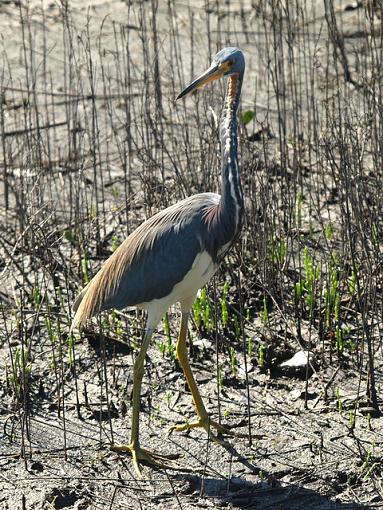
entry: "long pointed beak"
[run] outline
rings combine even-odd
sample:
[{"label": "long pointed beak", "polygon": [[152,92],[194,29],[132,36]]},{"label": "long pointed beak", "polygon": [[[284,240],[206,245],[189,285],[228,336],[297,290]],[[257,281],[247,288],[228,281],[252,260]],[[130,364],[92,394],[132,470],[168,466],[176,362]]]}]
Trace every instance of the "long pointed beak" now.
[{"label": "long pointed beak", "polygon": [[194,90],[204,85],[209,82],[217,79],[221,77],[224,73],[225,69],[218,65],[214,64],[204,73],[196,79],[190,84],[177,96],[177,100],[183,97]]}]

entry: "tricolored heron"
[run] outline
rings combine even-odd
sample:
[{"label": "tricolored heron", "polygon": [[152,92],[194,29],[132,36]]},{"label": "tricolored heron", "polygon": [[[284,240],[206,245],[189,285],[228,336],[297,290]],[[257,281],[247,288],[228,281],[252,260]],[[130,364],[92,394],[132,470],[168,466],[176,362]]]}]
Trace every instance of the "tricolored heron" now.
[{"label": "tricolored heron", "polygon": [[136,471],[140,475],[140,460],[162,467],[171,467],[171,463],[166,462],[167,457],[140,447],[139,431],[140,392],[144,369],[144,360],[153,332],[169,307],[178,301],[181,306],[181,324],[176,349],[176,353],[192,395],[198,417],[196,421],[181,425],[174,425],[170,430],[180,431],[200,427],[208,431],[213,427],[220,434],[234,434],[229,430],[210,418],[203,402],[189,364],[186,344],[188,317],[198,290],[206,284],[214,274],[223,258],[241,231],[244,215],[244,203],[238,164],[237,143],[237,112],[245,68],[244,55],[238,48],[227,47],[216,54],[209,69],[184,89],[176,99],[180,99],[200,86],[224,76],[228,77],[228,81],[222,116],[220,133],[222,158],[221,185],[221,195],[210,193],[196,194],[177,203],[158,213],[142,224],[123,242],[79,295],[74,304],[75,316],[71,328],[83,326],[88,319],[97,313],[112,308],[120,309],[133,306],[147,310],[147,322],[141,348],[134,364],[131,440],[128,445],[114,446],[114,450],[131,452]]}]

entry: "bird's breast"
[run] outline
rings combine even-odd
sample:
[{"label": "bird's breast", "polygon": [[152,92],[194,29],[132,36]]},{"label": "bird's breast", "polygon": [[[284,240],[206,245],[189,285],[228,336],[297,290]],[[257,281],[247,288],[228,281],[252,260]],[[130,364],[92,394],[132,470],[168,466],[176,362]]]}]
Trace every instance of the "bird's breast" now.
[{"label": "bird's breast", "polygon": [[192,267],[184,276],[181,281],[177,282],[169,294],[163,298],[154,300],[146,303],[141,303],[139,307],[146,309],[154,305],[163,306],[165,309],[175,303],[184,301],[196,295],[199,289],[201,289],[212,277],[215,273],[218,267],[208,252],[204,250],[195,257]]}]

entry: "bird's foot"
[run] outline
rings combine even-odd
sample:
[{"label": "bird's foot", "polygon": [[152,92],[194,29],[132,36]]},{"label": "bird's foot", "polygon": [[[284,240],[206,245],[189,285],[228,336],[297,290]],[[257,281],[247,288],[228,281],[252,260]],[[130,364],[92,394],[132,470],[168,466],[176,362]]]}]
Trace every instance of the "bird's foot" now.
[{"label": "bird's foot", "polygon": [[127,445],[120,445],[112,444],[110,448],[116,452],[126,452],[132,454],[133,465],[138,477],[142,478],[142,469],[140,465],[141,462],[151,465],[157,468],[178,470],[183,468],[173,460],[179,458],[179,454],[168,454],[170,455],[160,454],[131,443]]},{"label": "bird's foot", "polygon": [[[193,422],[187,422],[181,425],[175,425],[171,426],[168,430],[168,435],[170,435],[173,431],[180,432],[197,428],[204,428],[209,435],[214,441],[223,444],[227,443],[220,437],[225,435],[237,437],[248,437],[248,435],[243,433],[236,432],[232,428],[226,427],[208,417],[205,418],[201,418]],[[217,431],[217,435],[211,433],[212,427]]]}]

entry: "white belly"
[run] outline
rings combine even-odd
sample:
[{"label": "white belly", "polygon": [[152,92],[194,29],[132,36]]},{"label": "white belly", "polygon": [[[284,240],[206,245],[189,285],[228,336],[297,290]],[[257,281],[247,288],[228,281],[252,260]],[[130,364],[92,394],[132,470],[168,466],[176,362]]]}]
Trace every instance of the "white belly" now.
[{"label": "white belly", "polygon": [[217,270],[218,266],[207,252],[203,251],[197,255],[191,268],[181,281],[174,286],[170,294],[160,299],[156,299],[152,301],[140,304],[139,307],[144,309],[155,308],[162,308],[165,310],[175,303],[184,301],[194,297],[197,293],[199,289],[203,287],[212,277]]}]

